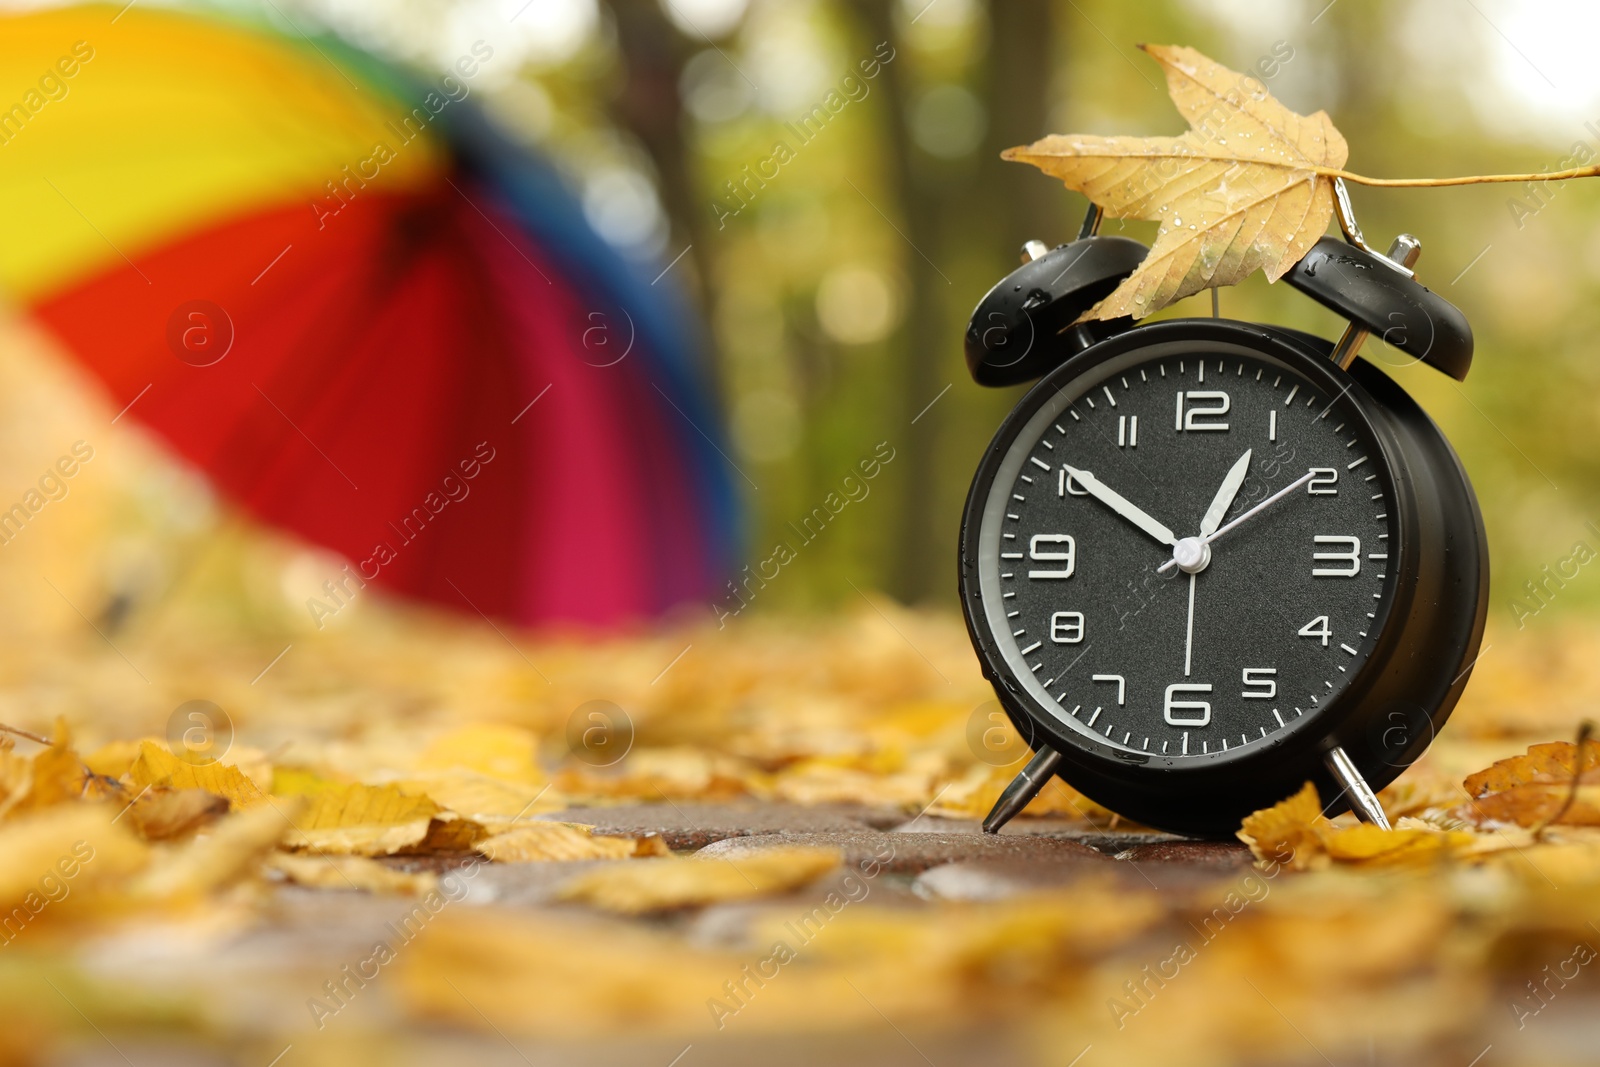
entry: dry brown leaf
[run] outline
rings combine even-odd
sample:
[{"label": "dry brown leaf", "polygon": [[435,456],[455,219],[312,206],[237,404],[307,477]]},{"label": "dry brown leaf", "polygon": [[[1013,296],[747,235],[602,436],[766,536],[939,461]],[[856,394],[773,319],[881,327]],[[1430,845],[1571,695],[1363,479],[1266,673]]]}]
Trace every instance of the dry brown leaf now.
[{"label": "dry brown leaf", "polygon": [[421,841],[405,850],[412,853],[431,852],[463,852],[473,849],[490,835],[490,830],[480,823],[448,812],[442,812],[430,821],[427,831]]},{"label": "dry brown leaf", "polygon": [[580,876],[560,890],[561,899],[587,903],[599,908],[626,914],[639,914],[770,895],[804,885],[838,867],[842,859],[838,850],[806,847],[780,847],[732,860],[716,858],[656,859],[605,867]]},{"label": "dry brown leaf", "polygon": [[[1474,798],[1528,784],[1568,784],[1573,780],[1578,746],[1571,742],[1562,741],[1531,745],[1525,754],[1498,761],[1488,768],[1468,776],[1462,786]],[[1585,745],[1580,779],[1581,783],[1600,783],[1600,744]]]},{"label": "dry brown leaf", "polygon": [[200,789],[174,789],[164,786],[155,786],[142,791],[127,807],[126,816],[142,836],[150,841],[177,837],[203,826],[228,813],[230,803],[224,798]]},{"label": "dry brown leaf", "polygon": [[428,871],[411,872],[400,871],[368,858],[354,855],[334,856],[318,856],[310,854],[274,852],[265,860],[264,867],[283,875],[287,880],[304,887],[331,890],[355,890],[386,894],[422,896],[438,887],[438,876]]},{"label": "dry brown leaf", "polygon": [[511,863],[613,859],[669,855],[669,851],[658,835],[642,837],[597,835],[586,825],[553,821],[527,823],[489,837],[477,845],[477,850],[494,862]]},{"label": "dry brown leaf", "polygon": [[[1531,745],[1525,754],[1502,760],[1466,778],[1462,786],[1472,799],[1456,808],[1454,814],[1477,825],[1509,824],[1527,827],[1541,826],[1559,813],[1558,825],[1579,826],[1600,826],[1600,744],[1585,744],[1580,767],[1577,745],[1569,741]],[[1579,785],[1573,789],[1575,774]]]},{"label": "dry brown leaf", "polygon": [[1348,145],[1324,111],[1303,117],[1276,101],[1256,79],[1231,71],[1189,47],[1141,45],[1163,67],[1171,99],[1191,128],[1177,137],[1055,135],[1003,153],[1004,158],[1030,163],[1086,195],[1111,217],[1153,220],[1159,224],[1157,237],[1144,263],[1082,319],[1141,318],[1203,288],[1235,284],[1260,269],[1274,282],[1305,254],[1326,229],[1334,211],[1333,179],[1322,172],[1344,167]]},{"label": "dry brown leaf", "polygon": [[226,798],[234,809],[249,808],[266,802],[266,796],[254,782],[234,765],[222,762],[192,763],[181,759],[156,742],[145,740],[140,743],[139,754],[128,773],[136,788],[166,786],[179,789],[200,789]]}]

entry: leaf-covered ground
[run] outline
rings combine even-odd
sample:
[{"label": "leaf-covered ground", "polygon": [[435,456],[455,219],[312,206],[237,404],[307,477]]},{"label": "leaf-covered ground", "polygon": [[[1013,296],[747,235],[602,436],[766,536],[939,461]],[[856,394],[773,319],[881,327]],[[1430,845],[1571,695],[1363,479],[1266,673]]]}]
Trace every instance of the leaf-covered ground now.
[{"label": "leaf-covered ground", "polygon": [[[971,831],[1024,754],[999,726],[957,620],[902,611],[876,597],[870,610],[829,619],[749,619],[723,630],[690,627],[605,642],[551,641],[448,621],[391,615],[298,643],[266,672],[278,639],[141,646],[136,682],[120,652],[97,639],[13,641],[0,664],[13,693],[1,722],[54,740],[48,745],[12,733],[0,745],[0,1063],[613,1063],[873,1062],[892,1063],[1470,1063],[1579,1061],[1591,1056],[1600,901],[1600,749],[1589,745],[1578,768],[1571,740],[1600,688],[1600,631],[1545,625],[1540,640],[1495,633],[1462,708],[1426,758],[1384,795],[1394,832],[1321,819],[1308,793],[1250,819],[1244,846],[1189,845],[1127,825],[1057,783],[996,843]],[[204,693],[225,715],[184,700]]]}]

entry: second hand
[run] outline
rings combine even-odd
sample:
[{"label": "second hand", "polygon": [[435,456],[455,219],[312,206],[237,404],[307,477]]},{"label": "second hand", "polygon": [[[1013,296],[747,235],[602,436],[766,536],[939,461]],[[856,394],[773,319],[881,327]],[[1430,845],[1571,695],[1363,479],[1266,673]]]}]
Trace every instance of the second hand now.
[{"label": "second hand", "polygon": [[1191,674],[1192,646],[1195,594],[1197,573],[1190,573],[1188,615],[1186,632],[1185,665],[1184,676],[1188,678]]},{"label": "second hand", "polygon": [[[1314,471],[1308,470],[1305,474],[1246,511],[1207,537],[1197,539],[1199,545],[1203,546],[1212,543],[1231,530],[1296,489],[1310,481],[1315,475]],[[1155,568],[1159,572],[1165,572],[1178,564],[1175,556]]]}]

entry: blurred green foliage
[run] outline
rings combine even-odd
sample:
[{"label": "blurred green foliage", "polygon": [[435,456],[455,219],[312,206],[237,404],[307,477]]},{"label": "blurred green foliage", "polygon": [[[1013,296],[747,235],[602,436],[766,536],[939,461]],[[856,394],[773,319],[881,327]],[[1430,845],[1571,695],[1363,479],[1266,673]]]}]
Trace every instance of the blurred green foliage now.
[{"label": "blurred green foliage", "polygon": [[[530,79],[542,95],[538,135],[579,172],[621,162],[649,176],[667,220],[651,251],[662,264],[690,245],[674,276],[704,308],[751,523],[747,558],[753,565],[786,541],[799,558],[760,594],[760,607],[827,606],[879,587],[904,599],[953,606],[958,515],[981,449],[1020,391],[981,391],[965,376],[961,333],[976,299],[1015,264],[1024,238],[1061,242],[1073,235],[1086,204],[1034,170],[998,161],[998,150],[1049,132],[1173,133],[1181,129],[1154,65],[1133,47],[1142,40],[1188,43],[1239,70],[1292,50],[1267,84],[1291,108],[1329,111],[1351,144],[1350,168],[1375,176],[1426,176],[1554,168],[1581,138],[1600,153],[1600,125],[1495,121],[1492,69],[1514,49],[1539,74],[1538,59],[1500,30],[1507,5],[1445,11],[1435,0],[1343,0],[1265,5],[1219,0],[993,0],[880,0],[674,4],[613,0],[591,45]],[[1477,331],[1477,362],[1469,383],[1457,385],[1372,340],[1365,351],[1417,395],[1454,441],[1482,497],[1496,572],[1491,618],[1512,622],[1511,598],[1581,539],[1599,547],[1600,464],[1593,445],[1600,398],[1590,341],[1600,323],[1600,184],[1575,183],[1555,190],[1502,186],[1439,190],[1353,190],[1358,215],[1375,245],[1406,229],[1424,241],[1419,277],[1463,308]],[[1224,316],[1278,322],[1336,337],[1342,323],[1298,294],[1257,277],[1220,295]],[[897,451],[866,499],[844,509],[819,537],[799,538],[797,526],[883,440]],[[1600,586],[1577,579],[1559,598],[1558,609],[1596,604]],[[1207,293],[1164,314],[1210,314]],[[796,124],[819,107],[827,120],[801,137]],[[716,25],[697,24],[689,11],[723,10]]]}]

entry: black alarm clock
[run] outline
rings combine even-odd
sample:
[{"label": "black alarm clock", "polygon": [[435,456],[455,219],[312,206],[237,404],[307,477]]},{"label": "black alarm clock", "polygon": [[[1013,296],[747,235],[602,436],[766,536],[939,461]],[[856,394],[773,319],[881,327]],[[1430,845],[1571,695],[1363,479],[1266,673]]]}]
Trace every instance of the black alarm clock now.
[{"label": "black alarm clock", "polygon": [[1051,249],[1029,241],[1025,262],[979,302],[966,336],[967,363],[977,383],[996,387],[1040,379],[1003,422],[978,467],[965,506],[960,543],[960,592],[968,629],[987,680],[1034,755],[983,824],[994,833],[1055,774],[1113,812],[1154,828],[1200,836],[1232,835],[1245,817],[1314,781],[1330,815],[1346,810],[1387,827],[1375,794],[1425,751],[1463,692],[1479,649],[1486,615],[1489,570],[1483,520],[1468,478],[1441,430],[1389,376],[1356,354],[1371,332],[1416,361],[1463,380],[1472,357],[1472,332],[1460,311],[1414,279],[1419,242],[1403,234],[1385,256],[1365,246],[1351,220],[1346,240],[1324,236],[1283,280],[1350,321],[1338,342],[1277,326],[1215,318],[1074,323],[1139,265],[1148,249],[1130,238],[1097,235],[1099,213],[1093,209],[1078,240]]}]

